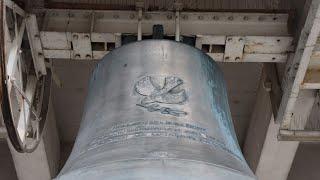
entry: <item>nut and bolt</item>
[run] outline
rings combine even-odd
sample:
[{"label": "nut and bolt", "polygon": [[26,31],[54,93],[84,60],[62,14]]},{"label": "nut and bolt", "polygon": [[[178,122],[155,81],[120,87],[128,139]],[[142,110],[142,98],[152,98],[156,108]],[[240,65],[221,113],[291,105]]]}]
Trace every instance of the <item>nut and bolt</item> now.
[{"label": "nut and bolt", "polygon": [[213,16],[213,20],[219,20],[219,17],[217,16]]},{"label": "nut and bolt", "polygon": [[188,18],[188,16],[186,15],[182,15],[182,19],[185,20],[189,19]]},{"label": "nut and bolt", "polygon": [[143,17],[148,20],[151,19],[151,15],[147,14]]},{"label": "nut and bolt", "polygon": [[115,19],[118,19],[120,17],[118,16],[120,15],[117,14],[113,15],[114,20]]},{"label": "nut and bolt", "polygon": [[260,21],[262,21],[266,18],[263,16],[259,16],[258,19]]},{"label": "nut and bolt", "polygon": [[76,34],[74,34],[73,37],[73,39],[78,39],[79,36]]},{"label": "nut and bolt", "polygon": [[130,14],[129,18],[132,19],[136,18],[135,17],[135,14],[131,13],[133,14]]}]

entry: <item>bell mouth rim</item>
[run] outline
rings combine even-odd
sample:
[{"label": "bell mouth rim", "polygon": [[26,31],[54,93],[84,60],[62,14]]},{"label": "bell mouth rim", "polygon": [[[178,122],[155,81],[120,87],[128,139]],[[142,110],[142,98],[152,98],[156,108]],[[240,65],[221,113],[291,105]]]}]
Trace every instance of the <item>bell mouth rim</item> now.
[{"label": "bell mouth rim", "polygon": [[[231,175],[236,178],[242,178],[236,180],[256,180],[255,175],[251,171],[249,167],[247,172],[245,172],[231,168],[222,165],[201,161],[188,159],[170,158],[136,158],[138,159],[123,160],[117,161],[96,163],[96,164],[71,170],[67,170],[67,172],[63,174],[59,174],[52,180],[69,180],[70,176],[79,180],[84,180],[88,178],[81,179],[81,176],[88,174],[93,174],[98,171],[104,172],[101,174],[108,175],[112,171],[117,171],[118,176],[109,177],[114,179],[121,178],[124,172],[128,172],[129,170],[136,171],[138,169],[152,169],[152,171],[157,172],[156,178],[169,178],[174,176],[171,176],[177,173],[177,169],[173,169],[168,168],[164,170],[163,168],[156,168],[155,164],[167,165],[171,163],[180,163],[184,166],[176,166],[176,168],[183,173],[188,172],[187,170],[190,169],[197,171],[199,176],[195,176],[191,178],[201,179],[202,174],[201,170],[207,171],[210,170],[213,174],[217,174],[225,172],[230,172]],[[149,167],[143,166],[136,167],[138,163],[149,163],[150,165]],[[118,168],[114,169],[113,164],[119,164]],[[142,177],[135,177],[129,176],[133,179],[138,179]],[[124,164],[127,166],[125,168],[120,166]],[[144,173],[142,170],[140,176]],[[202,168],[198,169],[200,165]],[[190,176],[185,175],[189,178]],[[105,168],[109,166],[112,167]],[[196,170],[193,168],[198,168]],[[64,170],[62,169],[60,173]],[[131,167],[127,167],[128,166],[133,166]]]}]

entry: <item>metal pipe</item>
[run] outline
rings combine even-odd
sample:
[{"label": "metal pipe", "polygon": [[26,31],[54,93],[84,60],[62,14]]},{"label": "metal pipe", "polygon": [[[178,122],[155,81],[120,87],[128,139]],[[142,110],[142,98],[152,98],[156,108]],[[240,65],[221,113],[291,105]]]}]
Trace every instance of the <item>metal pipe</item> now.
[{"label": "metal pipe", "polygon": [[141,7],[138,11],[138,27],[137,25],[138,31],[137,36],[137,40],[140,41],[142,40],[142,11]]},{"label": "metal pipe", "polygon": [[180,13],[181,12],[177,11],[175,13],[175,41],[180,41]]}]

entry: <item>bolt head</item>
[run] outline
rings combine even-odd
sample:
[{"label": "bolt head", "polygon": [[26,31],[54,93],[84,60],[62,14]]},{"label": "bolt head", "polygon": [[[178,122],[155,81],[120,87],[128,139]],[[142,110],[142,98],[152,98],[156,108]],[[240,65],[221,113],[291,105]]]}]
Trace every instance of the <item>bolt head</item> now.
[{"label": "bolt head", "polygon": [[263,21],[265,18],[266,17],[260,16],[258,18],[259,21]]},{"label": "bolt head", "polygon": [[73,37],[73,39],[78,39],[79,36],[76,34],[74,34]]},{"label": "bolt head", "polygon": [[114,20],[115,19],[118,19],[120,17],[118,16],[120,15],[117,14],[113,15]]},{"label": "bolt head", "polygon": [[213,16],[213,20],[219,20],[219,17],[217,16]]},{"label": "bolt head", "polygon": [[183,15],[182,18],[182,19],[187,20],[188,18],[188,16],[187,15]]},{"label": "bolt head", "polygon": [[130,14],[129,18],[132,19],[136,18],[135,17],[135,14]]}]

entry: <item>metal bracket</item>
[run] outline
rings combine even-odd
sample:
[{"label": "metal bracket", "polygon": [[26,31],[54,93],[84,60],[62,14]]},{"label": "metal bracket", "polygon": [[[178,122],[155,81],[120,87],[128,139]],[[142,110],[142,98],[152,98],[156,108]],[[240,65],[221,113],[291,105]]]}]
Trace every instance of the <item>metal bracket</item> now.
[{"label": "metal bracket", "polygon": [[224,60],[225,62],[234,61],[241,61],[243,58],[244,42],[244,37],[238,36],[227,36],[226,39],[225,52],[224,56]]}]

